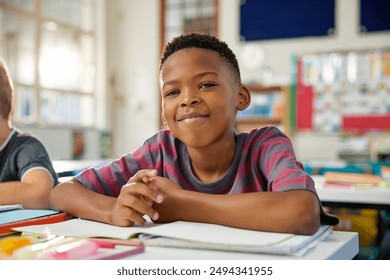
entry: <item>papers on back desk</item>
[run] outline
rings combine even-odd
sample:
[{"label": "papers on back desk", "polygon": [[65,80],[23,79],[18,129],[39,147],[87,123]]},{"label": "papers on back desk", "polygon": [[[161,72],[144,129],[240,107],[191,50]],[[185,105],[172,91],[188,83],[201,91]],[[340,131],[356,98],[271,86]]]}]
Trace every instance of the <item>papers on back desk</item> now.
[{"label": "papers on back desk", "polygon": [[263,253],[285,255],[303,256],[306,252],[328,236],[332,231],[331,226],[321,226],[319,230],[313,235],[300,235],[276,233],[247,230],[212,224],[179,221],[165,224],[149,224],[145,226],[119,227],[92,221],[80,219],[73,219],[64,222],[53,224],[14,228],[15,231],[47,235],[56,235],[86,237],[101,237],[123,239],[137,238],[141,239],[146,246],[155,246],[178,247],[200,249],[234,251],[240,252]]}]

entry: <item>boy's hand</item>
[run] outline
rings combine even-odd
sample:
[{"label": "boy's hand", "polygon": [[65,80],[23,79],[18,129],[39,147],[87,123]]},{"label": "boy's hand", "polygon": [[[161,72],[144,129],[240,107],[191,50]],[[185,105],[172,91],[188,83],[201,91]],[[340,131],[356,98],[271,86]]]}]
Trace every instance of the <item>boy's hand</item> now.
[{"label": "boy's hand", "polygon": [[141,170],[135,174],[132,178],[130,178],[127,184],[123,186],[119,195],[116,201],[116,203],[111,213],[111,223],[120,226],[133,226],[135,223],[143,225],[147,221],[142,217],[145,215],[149,216],[152,220],[156,220],[159,218],[159,214],[153,207],[154,202],[159,203],[163,202],[163,197],[154,186],[149,186],[149,180],[157,175],[156,170]]},{"label": "boy's hand", "polygon": [[177,216],[181,210],[177,207],[180,200],[185,193],[181,187],[171,180],[160,176],[156,176],[148,179],[149,183],[148,185],[152,188],[158,190],[159,194],[163,195],[163,203],[155,204],[154,203],[153,207],[159,214],[159,218],[155,220],[158,222],[169,222],[177,220]]}]

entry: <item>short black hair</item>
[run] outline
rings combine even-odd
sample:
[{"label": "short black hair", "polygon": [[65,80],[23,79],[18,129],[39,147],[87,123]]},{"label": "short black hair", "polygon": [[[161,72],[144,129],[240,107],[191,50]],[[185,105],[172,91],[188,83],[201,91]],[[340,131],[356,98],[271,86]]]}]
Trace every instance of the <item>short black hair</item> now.
[{"label": "short black hair", "polygon": [[169,56],[178,51],[187,48],[200,48],[214,51],[218,53],[220,57],[224,59],[227,63],[232,73],[234,80],[239,84],[241,83],[241,79],[239,66],[235,55],[232,50],[228,47],[227,43],[220,40],[214,36],[205,34],[197,33],[190,33],[188,34],[184,34],[174,38],[166,45],[161,58],[160,63],[160,72],[164,63]]}]

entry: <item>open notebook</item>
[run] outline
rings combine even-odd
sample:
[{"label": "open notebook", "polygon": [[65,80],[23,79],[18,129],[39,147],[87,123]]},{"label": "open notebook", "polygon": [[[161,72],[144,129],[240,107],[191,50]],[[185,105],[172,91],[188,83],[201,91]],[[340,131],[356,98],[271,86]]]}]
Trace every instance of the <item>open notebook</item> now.
[{"label": "open notebook", "polygon": [[54,224],[21,227],[12,229],[15,231],[47,235],[89,237],[101,237],[121,239],[139,238],[147,246],[156,246],[179,247],[199,249],[219,250],[286,255],[303,256],[309,249],[313,247],[329,235],[333,229],[329,226],[321,226],[317,233],[309,236],[303,235],[285,234],[246,230],[212,224],[179,221],[165,224],[149,224],[145,226],[119,227],[92,221],[80,219],[74,219]]}]

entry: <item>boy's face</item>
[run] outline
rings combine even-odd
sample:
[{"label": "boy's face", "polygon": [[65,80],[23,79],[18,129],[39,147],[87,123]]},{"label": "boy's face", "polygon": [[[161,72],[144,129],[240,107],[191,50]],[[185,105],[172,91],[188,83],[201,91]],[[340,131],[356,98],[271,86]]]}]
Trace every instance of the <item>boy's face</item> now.
[{"label": "boy's face", "polygon": [[166,60],[161,69],[161,86],[163,119],[175,136],[188,146],[193,147],[204,147],[227,137],[231,140],[236,112],[242,105],[243,95],[249,94],[243,87],[235,83],[227,64],[216,52],[209,50],[197,48],[185,48],[174,53]]}]

